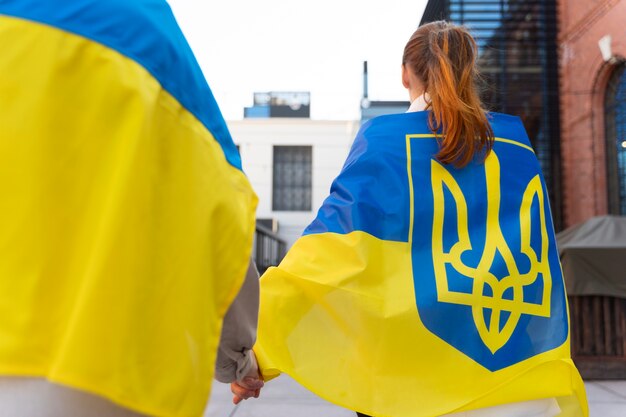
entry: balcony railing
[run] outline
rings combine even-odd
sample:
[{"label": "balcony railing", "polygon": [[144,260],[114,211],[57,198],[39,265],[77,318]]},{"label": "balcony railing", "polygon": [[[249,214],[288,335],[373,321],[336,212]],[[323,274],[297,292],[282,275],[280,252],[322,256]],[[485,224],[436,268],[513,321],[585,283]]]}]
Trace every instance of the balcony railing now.
[{"label": "balcony railing", "polygon": [[270,230],[257,222],[255,234],[253,252],[253,257],[260,274],[263,274],[269,267],[278,265],[286,253],[286,242]]}]

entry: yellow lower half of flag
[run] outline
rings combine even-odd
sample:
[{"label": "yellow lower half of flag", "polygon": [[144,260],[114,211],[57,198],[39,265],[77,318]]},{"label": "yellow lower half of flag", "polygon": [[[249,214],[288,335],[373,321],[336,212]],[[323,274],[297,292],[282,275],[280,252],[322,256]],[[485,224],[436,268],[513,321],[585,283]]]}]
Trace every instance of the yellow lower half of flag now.
[{"label": "yellow lower half of flag", "polygon": [[154,416],[200,416],[208,399],[223,316],[243,281],[252,245],[256,197],[243,173],[227,163],[222,150],[209,131],[183,107],[140,65],[115,51],[81,37],[45,25],[0,16],[0,141],[0,334],[0,374],[41,377],[103,396],[121,405]]},{"label": "yellow lower half of flag", "polygon": [[329,233],[307,235],[299,239],[279,267],[270,269],[261,279],[261,310],[258,341],[255,349],[265,377],[270,379],[283,372],[292,376],[304,386],[326,399],[344,407],[379,417],[433,417],[460,411],[541,398],[556,397],[562,407],[562,417],[587,415],[584,387],[577,371],[569,357],[569,341],[557,348],[495,372],[489,371],[427,330],[421,321],[416,307],[412,270],[419,265],[411,265],[410,243],[380,240],[366,233],[357,231],[345,235]]}]

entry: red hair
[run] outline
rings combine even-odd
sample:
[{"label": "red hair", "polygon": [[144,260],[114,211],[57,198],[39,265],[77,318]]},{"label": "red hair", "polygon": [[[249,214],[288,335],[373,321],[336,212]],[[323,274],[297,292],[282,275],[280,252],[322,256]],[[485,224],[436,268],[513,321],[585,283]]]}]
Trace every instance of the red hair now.
[{"label": "red hair", "polygon": [[477,44],[466,28],[441,21],[437,21],[419,27],[413,34],[405,47],[403,57],[403,65],[415,74],[423,84],[425,91],[430,97],[430,102],[427,108],[431,110],[429,117],[429,127],[437,136],[441,134],[440,149],[436,157],[440,162],[453,165],[460,168],[466,165],[479,155],[484,159],[492,149],[494,140],[492,129],[488,121],[486,111],[482,106],[477,87],[478,73],[476,66]]}]

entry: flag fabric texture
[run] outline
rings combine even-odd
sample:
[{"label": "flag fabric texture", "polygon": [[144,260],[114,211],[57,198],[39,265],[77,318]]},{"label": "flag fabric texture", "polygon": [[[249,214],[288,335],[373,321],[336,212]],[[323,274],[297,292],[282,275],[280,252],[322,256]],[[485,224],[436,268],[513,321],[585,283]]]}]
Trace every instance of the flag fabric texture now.
[{"label": "flag fabric texture", "polygon": [[256,197],[241,169],[240,157],[205,79],[165,0],[41,0],[4,0],[0,4],[0,217],[0,375],[40,377],[102,396],[130,409],[153,416],[201,416],[210,392],[223,317],[243,282],[252,246]]},{"label": "flag fabric texture", "polygon": [[587,416],[587,407],[583,383],[570,357],[568,310],[545,183],[536,157],[519,117],[493,113],[489,117],[497,140],[485,162],[477,160],[461,170],[437,163],[438,140],[428,128],[428,111],[377,117],[364,125],[357,136],[343,168],[316,217],[278,267],[268,270],[261,279],[261,307],[258,341],[255,348],[264,376],[269,379],[284,371],[318,395],[341,406],[379,417],[430,417],[496,405],[543,398],[557,398],[563,416]]}]

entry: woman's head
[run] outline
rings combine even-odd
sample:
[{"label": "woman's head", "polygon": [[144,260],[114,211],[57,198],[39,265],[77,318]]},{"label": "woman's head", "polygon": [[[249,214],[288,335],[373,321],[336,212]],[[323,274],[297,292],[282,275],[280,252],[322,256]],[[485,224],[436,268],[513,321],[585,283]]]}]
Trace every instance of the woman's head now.
[{"label": "woman's head", "polygon": [[476,65],[477,46],[473,38],[466,28],[441,21],[437,21],[419,27],[413,34],[405,47],[403,57],[403,82],[405,86],[415,88],[415,83],[428,94],[430,102],[428,107],[431,111],[429,120],[431,131],[443,133],[440,150],[436,157],[442,162],[460,167],[465,166],[479,153],[487,155],[493,145],[493,133],[478,94],[477,82],[478,76]]}]

